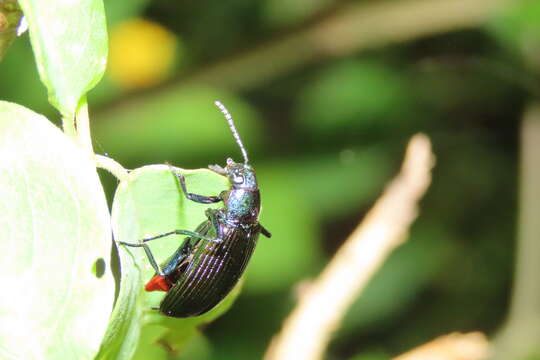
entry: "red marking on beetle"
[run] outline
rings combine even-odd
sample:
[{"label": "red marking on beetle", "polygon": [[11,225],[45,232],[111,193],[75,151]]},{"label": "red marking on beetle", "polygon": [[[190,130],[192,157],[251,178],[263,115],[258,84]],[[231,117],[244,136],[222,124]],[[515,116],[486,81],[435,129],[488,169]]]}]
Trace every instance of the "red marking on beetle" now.
[{"label": "red marking on beetle", "polygon": [[171,285],[164,276],[158,275],[154,275],[145,286],[145,290],[149,292],[154,291],[163,291],[168,292],[171,287]]}]

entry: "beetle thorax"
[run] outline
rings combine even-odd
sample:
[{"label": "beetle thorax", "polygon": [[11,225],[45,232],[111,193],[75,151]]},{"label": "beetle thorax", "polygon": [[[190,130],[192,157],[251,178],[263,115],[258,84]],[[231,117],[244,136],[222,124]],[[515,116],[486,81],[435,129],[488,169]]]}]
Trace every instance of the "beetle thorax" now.
[{"label": "beetle thorax", "polygon": [[260,209],[260,196],[256,177],[254,169],[247,164],[237,163],[229,158],[225,169],[226,174],[231,184],[231,189],[222,193],[221,196],[225,205],[224,214],[227,220],[235,223],[252,224],[257,223]]},{"label": "beetle thorax", "polygon": [[232,189],[227,191],[224,200],[226,211],[225,210],[227,219],[235,222],[250,223],[257,223],[260,210],[260,197],[259,190],[237,189]]}]

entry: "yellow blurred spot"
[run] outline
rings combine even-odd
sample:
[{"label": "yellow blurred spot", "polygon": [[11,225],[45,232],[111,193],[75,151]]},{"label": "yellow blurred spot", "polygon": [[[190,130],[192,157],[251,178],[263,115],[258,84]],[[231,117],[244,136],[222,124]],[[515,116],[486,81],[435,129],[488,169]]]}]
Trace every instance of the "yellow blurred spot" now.
[{"label": "yellow blurred spot", "polygon": [[118,25],[111,31],[109,61],[109,75],[112,81],[125,88],[135,88],[150,87],[164,80],[170,72],[175,59],[177,48],[177,39],[173,33],[156,23],[141,19],[133,19]]}]

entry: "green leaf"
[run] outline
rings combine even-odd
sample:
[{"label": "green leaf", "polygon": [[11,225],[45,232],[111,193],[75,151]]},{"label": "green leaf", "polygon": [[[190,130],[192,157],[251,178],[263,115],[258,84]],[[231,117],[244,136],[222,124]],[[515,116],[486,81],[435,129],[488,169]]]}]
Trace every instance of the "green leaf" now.
[{"label": "green leaf", "polygon": [[159,343],[161,338],[163,338],[167,332],[167,329],[157,325],[151,324],[142,327],[140,340],[134,356],[132,360],[144,360],[148,359],[157,360],[169,360],[168,352],[166,347]]},{"label": "green leaf", "polygon": [[388,125],[390,120],[395,125],[397,120],[404,118],[404,113],[410,109],[410,91],[403,76],[390,67],[378,62],[349,60],[335,64],[326,69],[309,85],[304,90],[299,99],[297,111],[297,121],[307,130],[327,134],[338,129],[352,129],[359,127]]},{"label": "green leaf", "polygon": [[314,210],[319,218],[329,219],[347,215],[356,209],[364,208],[375,199],[378,194],[382,191],[393,170],[392,160],[383,146],[373,146],[369,147],[349,147],[338,153],[330,153],[329,155],[307,156],[299,161],[284,162],[280,169],[276,166],[275,170],[292,177],[296,180],[294,185]]},{"label": "green leaf", "polygon": [[[201,338],[201,334],[198,328],[199,325],[209,322],[225,313],[231,307],[239,293],[242,286],[240,282],[222,302],[209,312],[197,317],[182,319],[176,319],[162,316],[155,312],[147,317],[146,322],[142,329],[142,335],[135,354],[133,360],[143,360],[151,358],[156,360],[160,358],[169,359],[168,352],[184,354],[183,360],[191,357],[185,354],[196,340]],[[201,359],[203,357],[199,354],[193,358]]]},{"label": "green leaf", "polygon": [[142,314],[142,306],[136,302],[143,299],[139,297],[141,290],[141,275],[139,270],[135,264],[136,260],[133,255],[122,248],[118,248],[121,275],[120,280],[120,288],[108,328],[97,359],[112,359],[119,360],[132,358],[140,335],[140,325]]},{"label": "green leaf", "polygon": [[54,0],[19,0],[20,4],[28,22],[31,40],[41,80],[48,89],[50,102],[61,112],[63,117],[72,120],[80,100],[101,78],[105,69],[107,57],[107,36],[103,4],[101,0],[76,1]]},{"label": "green leaf", "polygon": [[[281,290],[288,289],[295,283],[304,279],[307,274],[313,274],[322,256],[320,248],[320,237],[316,214],[317,205],[313,205],[301,197],[302,193],[298,188],[303,185],[301,180],[292,176],[296,170],[282,164],[277,164],[272,168],[261,166],[257,173],[261,190],[262,211],[261,222],[272,234],[272,238],[268,239],[261,235],[255,252],[247,271],[246,284],[245,289],[247,293],[271,294]],[[296,186],[290,182],[293,177],[301,185]],[[284,252],[284,240],[287,244]]]},{"label": "green leaf", "polygon": [[[162,158],[173,158],[177,155],[189,155],[190,159],[197,158],[209,159],[209,152],[222,158],[224,154],[240,154],[223,116],[214,104],[214,100],[222,100],[236,120],[236,125],[248,150],[252,153],[261,136],[260,125],[256,120],[256,115],[247,103],[226,93],[211,89],[190,87],[179,91],[163,93],[155,96],[146,96],[143,101],[135,101],[122,104],[109,111],[99,114],[94,133],[100,140],[101,145],[111,154],[120,154],[124,158],[136,159],[139,163],[145,159],[155,158],[157,153]],[[146,149],[141,153],[140,148]],[[139,146],[132,146],[135,142]]]},{"label": "green leaf", "polygon": [[5,290],[0,298],[0,359],[93,359],[97,353],[108,323],[114,299],[114,282],[110,265],[111,243],[110,218],[104,194],[92,160],[46,118],[16,104],[0,101],[0,180],[1,198],[0,225],[2,229],[0,272],[0,282]]},{"label": "green leaf", "polygon": [[421,290],[425,288],[444,267],[451,255],[455,250],[455,241],[446,233],[438,228],[417,224],[413,232],[407,242],[392,253],[380,270],[376,273],[360,296],[350,307],[339,331],[343,334],[356,332],[379,326],[383,323],[392,321],[409,306]]},{"label": "green leaf", "polygon": [[[112,213],[113,231],[117,241],[135,243],[141,239],[164,233],[176,229],[194,230],[201,222],[206,220],[204,212],[206,208],[223,206],[220,204],[206,205],[187,200],[179,188],[175,177],[166,165],[149,165],[130,172],[128,179],[120,183],[115,194]],[[108,336],[115,338],[116,349],[131,349],[132,355],[136,348],[139,336],[136,331],[146,324],[158,325],[165,329],[172,329],[185,331],[187,337],[194,335],[195,326],[210,321],[221,314],[228,307],[237,290],[214,309],[201,317],[186,319],[172,319],[159,314],[151,307],[157,307],[164,296],[164,292],[143,292],[144,283],[153,276],[154,272],[141,248],[131,248],[121,245],[119,249],[122,273],[120,294],[116,307],[129,307],[127,309],[115,311],[112,322],[117,324],[115,328],[124,330],[110,331]],[[179,169],[186,178],[187,187],[190,192],[208,195],[217,195],[229,186],[227,178],[206,169],[192,170]],[[174,235],[149,243],[158,263],[164,262],[180,246],[184,237]],[[136,334],[126,338],[125,334]],[[124,357],[110,357],[124,359],[132,356]],[[168,332],[164,330],[163,337]]]},{"label": "green leaf", "polygon": [[135,0],[125,1],[109,0],[104,2],[107,16],[107,22],[109,25],[114,24],[127,19],[139,16],[143,12],[150,0]]},{"label": "green leaf", "polygon": [[[391,172],[391,163],[380,147],[368,148],[350,148],[338,157],[336,153],[328,156],[306,156],[288,161],[284,160],[274,163],[262,163],[256,166],[261,194],[262,204],[261,222],[273,235],[272,239],[261,238],[248,270],[245,291],[258,294],[272,293],[289,288],[295,283],[305,278],[307,274],[313,274],[322,258],[320,223],[333,221],[337,218],[366,207],[381,191]],[[287,251],[283,251],[283,243],[274,239],[295,239],[287,242]]]},{"label": "green leaf", "polygon": [[23,104],[28,107],[39,113],[56,116],[57,113],[48,102],[46,94],[43,90],[34,61],[30,42],[22,39],[18,39],[22,41],[14,41],[3,59],[1,63],[0,99],[6,100],[11,102]]},{"label": "green leaf", "polygon": [[538,44],[540,40],[540,3],[536,0],[523,0],[510,3],[506,10],[494,17],[492,21],[487,24],[487,27],[501,44],[513,52],[532,56],[538,65]]},{"label": "green leaf", "polygon": [[262,4],[262,14],[263,20],[271,26],[275,27],[290,26],[306,20],[332,5],[332,0],[299,0],[295,1],[279,0],[265,0]]}]

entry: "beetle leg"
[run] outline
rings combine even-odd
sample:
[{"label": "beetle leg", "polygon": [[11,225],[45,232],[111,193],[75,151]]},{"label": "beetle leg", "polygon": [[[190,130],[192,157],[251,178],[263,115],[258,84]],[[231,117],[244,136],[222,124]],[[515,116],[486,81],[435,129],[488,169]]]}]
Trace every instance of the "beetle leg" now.
[{"label": "beetle leg", "polygon": [[223,233],[218,216],[219,211],[217,210],[208,208],[205,212],[206,215],[215,230],[216,236],[216,238],[212,241],[218,243],[222,241],[223,237]]},{"label": "beetle leg", "polygon": [[190,193],[187,190],[185,182],[185,177],[181,174],[177,172],[169,165],[170,170],[174,174],[182,189],[186,197],[190,200],[198,203],[207,204],[216,203],[222,201],[221,197],[217,196],[209,196],[201,195]]},{"label": "beetle leg", "polygon": [[206,236],[199,233],[186,230],[175,230],[174,233],[182,235],[187,235],[191,237],[212,242],[217,242],[217,243],[221,242],[221,239],[211,238]]},{"label": "beetle leg", "polygon": [[185,230],[174,230],[169,232],[152,237],[143,239],[140,241],[144,243],[151,241],[161,238],[169,236],[174,234],[181,235],[186,235],[192,237],[209,241],[211,241],[214,239],[205,236],[196,232]]},{"label": "beetle leg", "polygon": [[262,234],[268,238],[271,238],[272,234],[261,224],[259,222],[259,226]]},{"label": "beetle leg", "polygon": [[163,273],[169,275],[188,257],[192,250],[195,244],[201,240],[192,241],[192,239],[186,238],[182,244],[173,255],[169,259],[166,263],[162,265],[162,269]]},{"label": "beetle leg", "polygon": [[196,232],[185,230],[175,230],[169,232],[152,237],[140,240],[140,243],[133,243],[119,242],[122,244],[133,247],[144,247],[144,243],[165,237],[176,234],[179,235],[186,235],[191,237],[208,241],[213,242],[220,242],[220,240],[218,239],[211,238]]},{"label": "beetle leg", "polygon": [[124,242],[119,243],[130,247],[142,247],[144,250],[152,267],[155,271],[155,272],[161,276],[164,276],[164,274],[160,267],[157,263],[154,256],[151,251],[148,245],[144,243],[138,243],[136,244]]}]

